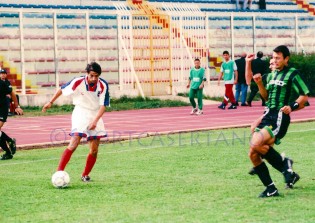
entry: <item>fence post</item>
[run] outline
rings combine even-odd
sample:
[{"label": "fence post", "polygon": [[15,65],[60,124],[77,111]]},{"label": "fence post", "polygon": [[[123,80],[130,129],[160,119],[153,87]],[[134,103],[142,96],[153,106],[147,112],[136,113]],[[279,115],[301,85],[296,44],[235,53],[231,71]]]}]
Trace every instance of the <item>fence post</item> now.
[{"label": "fence post", "polygon": [[256,56],[256,50],[257,52],[256,45],[256,17],[257,16],[253,15],[252,20],[253,35],[253,52]]},{"label": "fence post", "polygon": [[22,82],[21,80],[22,94],[25,95],[26,93],[26,87],[25,85],[26,83],[25,78],[26,80],[25,73],[25,63],[24,46],[24,33],[23,14],[22,10],[20,10],[19,13],[19,19],[20,37],[20,50],[21,68]]},{"label": "fence post", "polygon": [[86,42],[87,58],[87,63],[90,63],[90,58],[91,60],[90,55],[90,33],[89,18],[89,13],[88,10],[85,14],[86,24]]},{"label": "fence post", "polygon": [[231,30],[231,50],[232,60],[234,60],[234,16],[232,12],[231,14],[231,18],[230,16],[231,20],[230,22]]},{"label": "fence post", "polygon": [[59,62],[58,55],[58,42],[57,25],[57,19],[56,12],[53,12],[53,21],[54,43],[54,55],[55,71],[55,85],[58,90],[59,86],[59,77],[58,66]]}]

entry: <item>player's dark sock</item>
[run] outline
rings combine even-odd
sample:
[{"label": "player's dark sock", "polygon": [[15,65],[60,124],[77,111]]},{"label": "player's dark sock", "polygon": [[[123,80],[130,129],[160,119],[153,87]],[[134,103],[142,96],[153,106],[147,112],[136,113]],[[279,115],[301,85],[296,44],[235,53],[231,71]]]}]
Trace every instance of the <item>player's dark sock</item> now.
[{"label": "player's dark sock", "polygon": [[282,173],[284,170],[284,165],[282,156],[272,147],[270,145],[270,148],[266,154],[264,156],[265,159],[277,170]]},{"label": "player's dark sock", "polygon": [[63,171],[65,168],[71,157],[73,153],[73,151],[67,148],[68,149],[65,149],[62,155],[59,163],[58,168],[57,170],[59,171]]},{"label": "player's dark sock", "polygon": [[4,152],[5,150],[6,154],[10,154],[11,156],[11,152],[7,145],[6,141],[1,137],[0,140],[0,146],[3,150]]},{"label": "player's dark sock", "polygon": [[86,160],[86,164],[83,174],[82,172],[82,176],[88,176],[92,169],[96,161],[96,157],[95,157],[89,153]]},{"label": "player's dark sock", "polygon": [[255,167],[254,166],[255,171],[259,177],[262,183],[267,187],[267,186],[272,184],[273,183],[269,173],[269,171],[265,163],[266,162],[262,162],[261,164]]},{"label": "player's dark sock", "polygon": [[1,133],[1,138],[7,142],[11,142],[12,140],[13,139],[9,137],[5,132],[1,131],[2,135]]}]

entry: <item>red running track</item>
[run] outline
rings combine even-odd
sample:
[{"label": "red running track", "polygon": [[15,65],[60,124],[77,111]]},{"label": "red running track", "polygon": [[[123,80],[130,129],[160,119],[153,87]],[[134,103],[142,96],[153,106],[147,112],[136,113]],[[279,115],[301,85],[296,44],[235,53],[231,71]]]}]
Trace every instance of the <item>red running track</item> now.
[{"label": "red running track", "polygon": [[[103,118],[109,139],[118,139],[123,137],[133,137],[146,136],[151,134],[188,131],[204,130],[225,128],[246,126],[250,125],[253,121],[262,115],[263,111],[263,107],[257,102],[251,107],[239,107],[235,110],[221,110],[216,107],[219,105],[210,105],[204,106],[204,115],[200,116],[190,115],[191,107],[166,108],[137,110],[113,112],[109,112],[104,114]],[[9,118],[3,129],[10,136],[16,138],[17,142],[19,148],[25,147],[48,146],[64,143],[71,138],[68,136],[71,126],[71,115],[56,115],[58,116],[26,117]],[[315,120],[315,98],[311,98],[310,101],[311,106],[297,112],[292,113],[291,118],[293,122],[311,120]]]}]

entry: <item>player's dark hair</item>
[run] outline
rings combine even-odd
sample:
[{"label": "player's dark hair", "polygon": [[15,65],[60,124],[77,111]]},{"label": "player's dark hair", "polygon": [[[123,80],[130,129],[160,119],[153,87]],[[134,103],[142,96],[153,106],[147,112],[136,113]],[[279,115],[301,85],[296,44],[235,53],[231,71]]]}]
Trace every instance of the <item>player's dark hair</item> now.
[{"label": "player's dark hair", "polygon": [[264,57],[263,56],[263,52],[262,51],[258,51],[257,53],[257,57],[260,58]]},{"label": "player's dark hair", "polygon": [[199,58],[195,58],[194,62],[195,61],[199,61],[200,63],[200,59]]},{"label": "player's dark hair", "polygon": [[94,62],[89,63],[91,64],[87,64],[86,70],[88,74],[90,71],[93,71],[99,74],[100,75],[102,71],[101,67],[98,63]]},{"label": "player's dark hair", "polygon": [[230,55],[229,54],[229,52],[227,51],[223,51],[223,55],[226,54]]},{"label": "player's dark hair", "polygon": [[3,74],[7,74],[7,71],[4,69],[0,69],[0,73]]},{"label": "player's dark hair", "polygon": [[281,46],[277,46],[273,51],[277,53],[280,53],[280,51],[283,55],[284,60],[286,57],[290,56],[290,52],[287,46],[283,45],[279,45]]}]

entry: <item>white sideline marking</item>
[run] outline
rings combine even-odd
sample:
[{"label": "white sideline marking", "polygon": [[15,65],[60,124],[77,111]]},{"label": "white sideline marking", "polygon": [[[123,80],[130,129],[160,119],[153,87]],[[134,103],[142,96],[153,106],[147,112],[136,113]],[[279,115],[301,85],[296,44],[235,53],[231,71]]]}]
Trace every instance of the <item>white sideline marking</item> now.
[{"label": "white sideline marking", "polygon": [[[0,166],[6,166],[24,164],[28,164],[42,162],[49,161],[58,160],[61,158],[57,157],[59,158],[55,158],[36,160],[32,161],[18,162],[13,162],[13,163],[9,161],[9,162],[9,163],[0,164]],[[105,152],[105,154],[113,154],[136,151],[148,150],[160,148],[165,147],[162,145],[158,146],[157,146],[142,148],[125,150],[113,151],[109,152]],[[306,129],[308,130],[293,131],[287,132],[287,134],[294,133],[306,132],[315,131],[315,129]],[[173,145],[168,145],[168,147],[173,147],[180,146],[177,144]],[[88,155],[84,154],[86,155],[79,155],[73,157],[85,157]],[[209,141],[197,141],[200,143],[206,143]],[[180,145],[189,145],[191,143],[187,142],[189,143],[184,143]],[[231,140],[236,138],[224,138],[227,140]],[[8,161],[2,161],[4,162],[8,162]],[[99,153],[97,154],[101,154],[103,153]]]}]

